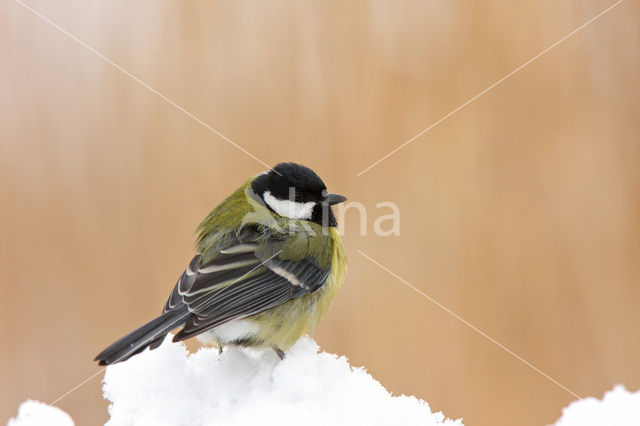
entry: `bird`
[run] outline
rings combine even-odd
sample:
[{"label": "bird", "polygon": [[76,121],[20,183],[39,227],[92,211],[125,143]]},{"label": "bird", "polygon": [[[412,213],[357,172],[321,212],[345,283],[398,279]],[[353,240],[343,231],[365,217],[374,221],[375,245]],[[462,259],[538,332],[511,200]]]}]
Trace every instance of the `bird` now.
[{"label": "bird", "polygon": [[99,365],[109,365],[124,361],[148,348],[154,349],[160,346],[169,332],[180,329],[173,337],[174,343],[196,336],[201,343],[216,346],[221,353],[226,346],[272,349],[283,360],[287,351],[301,337],[312,332],[346,278],[346,257],[332,206],[345,201],[346,197],[328,192],[322,179],[310,168],[293,162],[284,162],[250,178],[209,213],[196,229],[196,252],[173,288],[159,316],[124,336],[99,353],[95,358]]}]

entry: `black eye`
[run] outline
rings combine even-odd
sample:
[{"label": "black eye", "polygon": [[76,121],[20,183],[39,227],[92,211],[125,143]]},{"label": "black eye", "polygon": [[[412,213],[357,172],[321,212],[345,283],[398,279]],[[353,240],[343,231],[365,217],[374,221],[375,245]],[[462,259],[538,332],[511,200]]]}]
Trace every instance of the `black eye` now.
[{"label": "black eye", "polygon": [[303,197],[301,193],[297,191],[296,190],[294,197],[294,201],[297,202],[301,202],[303,201]]}]

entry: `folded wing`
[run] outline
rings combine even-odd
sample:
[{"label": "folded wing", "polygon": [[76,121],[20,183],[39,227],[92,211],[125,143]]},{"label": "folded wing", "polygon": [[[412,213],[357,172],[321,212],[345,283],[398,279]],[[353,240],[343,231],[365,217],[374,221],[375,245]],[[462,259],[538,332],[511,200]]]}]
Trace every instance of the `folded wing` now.
[{"label": "folded wing", "polygon": [[255,230],[245,229],[241,234],[227,240],[216,252],[214,256],[206,260],[200,255],[196,255],[191,261],[178,281],[164,308],[164,312],[187,307],[190,313],[182,330],[175,336],[174,340],[182,340],[196,335],[231,320],[257,314],[291,300],[316,291],[323,285],[329,273],[329,269],[320,267],[311,256],[287,260],[278,248],[281,241],[262,234]]}]

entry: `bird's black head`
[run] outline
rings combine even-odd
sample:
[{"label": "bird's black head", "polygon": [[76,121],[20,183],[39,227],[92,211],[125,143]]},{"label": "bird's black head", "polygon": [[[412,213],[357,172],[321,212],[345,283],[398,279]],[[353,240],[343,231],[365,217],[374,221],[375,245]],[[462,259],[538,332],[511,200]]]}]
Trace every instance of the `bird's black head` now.
[{"label": "bird's black head", "polygon": [[310,168],[294,163],[279,163],[277,166],[257,176],[252,183],[251,187],[254,193],[262,199],[267,207],[278,215],[294,219],[308,220],[324,226],[336,226],[335,217],[330,206],[347,200],[344,196],[328,193],[325,185],[321,178]]}]

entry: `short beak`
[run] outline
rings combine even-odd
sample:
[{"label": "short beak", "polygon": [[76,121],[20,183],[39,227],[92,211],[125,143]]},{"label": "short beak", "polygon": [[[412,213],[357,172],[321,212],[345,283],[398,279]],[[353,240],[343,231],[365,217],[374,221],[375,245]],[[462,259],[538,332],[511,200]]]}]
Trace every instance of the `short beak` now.
[{"label": "short beak", "polygon": [[326,194],[323,200],[323,202],[325,202],[329,204],[329,205],[333,205],[341,203],[347,200],[348,199],[344,196],[337,194],[333,194],[330,193]]}]

